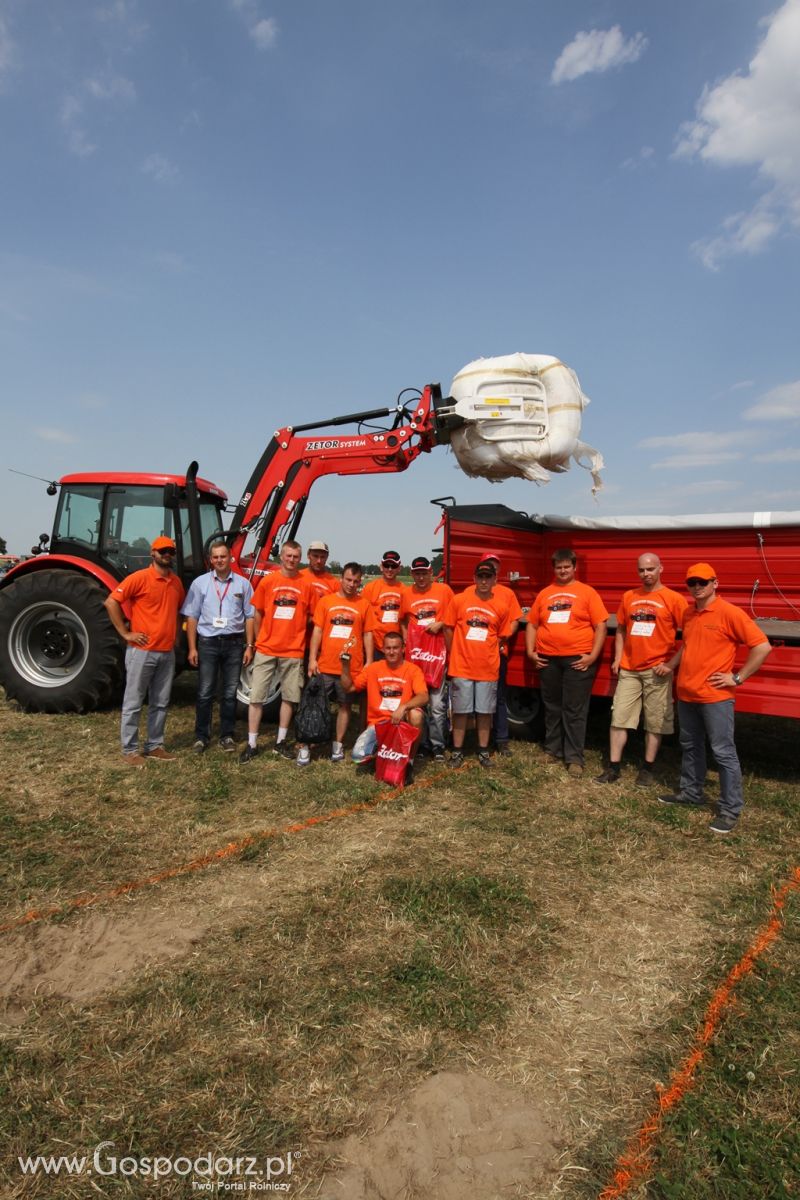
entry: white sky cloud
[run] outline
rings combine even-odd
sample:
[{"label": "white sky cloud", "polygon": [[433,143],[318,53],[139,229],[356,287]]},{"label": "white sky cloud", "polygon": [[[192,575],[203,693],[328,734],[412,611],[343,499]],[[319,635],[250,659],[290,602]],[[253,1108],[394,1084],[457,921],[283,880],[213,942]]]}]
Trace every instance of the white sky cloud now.
[{"label": "white sky cloud", "polygon": [[2,89],[4,80],[14,65],[16,49],[8,29],[6,21],[0,15],[0,89]]},{"label": "white sky cloud", "polygon": [[250,27],[249,33],[251,38],[260,51],[272,48],[275,44],[277,38],[278,28],[275,18],[266,18],[259,20]]},{"label": "white sky cloud", "polygon": [[800,0],[787,0],[766,22],[766,32],[746,71],[737,71],[704,90],[697,104],[696,118],[680,127],[675,157],[695,158],[720,167],[755,167],[768,188],[749,213],[738,213],[727,217],[718,236],[694,243],[693,249],[708,268],[717,269],[724,258],[741,253],[755,254],[764,249],[787,224],[800,226],[800,70]]},{"label": "white sky cloud", "polygon": [[81,157],[88,157],[96,151],[97,147],[91,140],[85,128],[84,121],[84,106],[82,101],[74,95],[67,95],[62,102],[59,117],[62,126],[66,133],[68,146],[72,154]]},{"label": "white sky cloud", "polygon": [[571,42],[564,47],[554,65],[550,81],[555,84],[572,81],[586,74],[599,73],[637,61],[645,51],[649,40],[640,32],[626,39],[619,25],[607,30],[579,31]]},{"label": "white sky cloud", "polygon": [[719,479],[701,480],[681,486],[681,495],[698,495],[711,494],[728,491],[734,491],[741,487],[741,483],[737,481],[724,480]]},{"label": "white sky cloud", "polygon": [[179,176],[179,169],[165,156],[158,153],[150,154],[143,162],[141,168],[143,173],[150,176],[159,183],[166,183],[171,182]]},{"label": "white sky cloud", "polygon": [[136,97],[135,87],[131,81],[108,70],[86,80],[86,88],[94,100],[114,100],[133,101]]},{"label": "white sky cloud", "polygon": [[785,448],[771,452],[754,455],[755,461],[763,463],[776,462],[800,462],[800,448]]},{"label": "white sky cloud", "polygon": [[745,420],[790,420],[800,418],[800,379],[792,382],[777,386],[759,397],[755,404],[746,410],[743,415]]},{"label": "white sky cloud", "polygon": [[696,452],[700,446],[712,445],[717,449],[748,445],[752,444],[753,438],[753,431],[744,431],[740,432],[730,431],[724,433],[714,432],[700,432],[688,431],[679,434],[656,436],[642,440],[636,444],[642,448],[666,448],[678,450],[682,449],[692,452]]},{"label": "white sky cloud", "polygon": [[46,441],[65,444],[76,442],[76,437],[70,433],[61,429],[54,427],[36,427],[33,431],[36,436]]},{"label": "white sky cloud", "polygon": [[730,451],[699,451],[670,456],[663,460],[652,464],[653,469],[682,469],[703,468],[740,460],[744,457],[742,453]]}]

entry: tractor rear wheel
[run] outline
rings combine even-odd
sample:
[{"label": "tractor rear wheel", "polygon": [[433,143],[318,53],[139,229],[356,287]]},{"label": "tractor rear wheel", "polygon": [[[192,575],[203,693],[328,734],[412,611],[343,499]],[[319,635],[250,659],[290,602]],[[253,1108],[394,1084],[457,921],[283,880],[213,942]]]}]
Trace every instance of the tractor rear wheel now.
[{"label": "tractor rear wheel", "polygon": [[22,577],[0,591],[0,681],[9,699],[16,700],[25,710],[56,713],[90,711],[109,701],[121,682],[123,670],[123,646],[109,619],[104,603],[107,593],[94,579],[68,570],[41,570]]}]

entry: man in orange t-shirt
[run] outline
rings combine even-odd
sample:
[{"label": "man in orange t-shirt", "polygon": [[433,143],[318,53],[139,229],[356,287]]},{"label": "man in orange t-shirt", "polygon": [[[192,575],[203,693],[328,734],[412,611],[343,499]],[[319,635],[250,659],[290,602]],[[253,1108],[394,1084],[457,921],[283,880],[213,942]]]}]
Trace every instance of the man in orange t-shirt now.
[{"label": "man in orange t-shirt", "polygon": [[390,550],[383,554],[381,562],[381,577],[373,580],[364,587],[361,594],[369,603],[372,610],[374,625],[373,633],[376,659],[383,658],[383,643],[386,633],[399,631],[400,625],[401,603],[405,587],[396,580],[402,563],[398,551]]},{"label": "man in orange t-shirt", "polygon": [[576,579],[577,558],[571,548],[561,548],[551,555],[556,581],[539,592],[528,614],[526,630],[526,649],[528,656],[539,671],[540,686],[545,718],[545,758],[550,763],[565,762],[570,776],[579,777],[583,774],[585,737],[591,693],[598,661],[606,639],[608,613],[598,592]]},{"label": "man in orange t-shirt", "polygon": [[[679,793],[659,796],[661,803],[702,807],[705,803],[703,790],[706,772],[706,736],[719,770],[720,796],[718,814],[708,826],[712,832],[728,835],[735,827],[744,804],[742,774],[734,740],[734,697],[737,689],[759,669],[772,649],[767,637],[747,614],[717,595],[718,582],[714,569],[705,561],[688,567],[686,583],[694,599],[685,616],[682,645],[669,661],[654,669],[661,673],[669,673],[677,669],[677,692],[682,758]],[[738,670],[733,670],[737,651],[742,645],[748,648],[747,658]]]},{"label": "man in orange t-shirt", "polygon": [[329,548],[326,542],[319,540],[309,542],[307,550],[309,566],[300,572],[301,576],[306,579],[313,585],[316,602],[326,594],[335,594],[339,589],[340,580],[326,569],[329,556]]},{"label": "man in orange t-shirt", "polygon": [[[436,639],[438,646],[437,655],[441,658],[442,649],[448,651],[453,632],[445,625],[443,618],[454,595],[449,585],[432,579],[432,564],[426,556],[420,555],[411,560],[411,571],[413,586],[405,588],[401,606],[401,627],[406,639],[406,657],[410,659],[414,651],[411,645],[418,631],[423,630]],[[430,753],[436,762],[444,762],[447,737],[447,680],[446,673],[437,687],[428,684],[429,701],[419,748],[422,753]]]},{"label": "man in orange t-shirt", "polygon": [[240,755],[240,763],[247,764],[258,754],[257,739],[265,702],[274,677],[281,685],[281,704],[274,752],[286,758],[294,757],[287,744],[288,730],[303,687],[303,659],[306,646],[309,617],[314,607],[315,594],[311,583],[301,575],[299,568],[302,550],[295,540],[286,540],[280,550],[280,568],[263,577],[256,588],[252,601],[255,623],[255,645],[248,713],[248,744]]},{"label": "man in orange t-shirt", "polygon": [[[404,660],[404,636],[398,631],[389,631],[384,638],[385,656],[353,675],[350,660],[343,658],[341,664],[342,687],[349,691],[367,691],[367,727],[356,741],[351,754],[353,762],[360,762],[374,754],[377,741],[375,727],[380,721],[391,720],[395,725],[404,720],[421,729],[428,691],[422,671],[414,664]],[[405,780],[406,784],[412,781],[414,759],[418,741],[411,749]]]},{"label": "man in orange t-shirt", "polygon": [[687,603],[683,596],[661,583],[663,567],[657,554],[645,553],[638,557],[637,568],[642,585],[624,593],[617,614],[614,655],[610,671],[618,677],[611,716],[609,764],[595,782],[612,783],[619,780],[622,756],[630,729],[636,729],[643,712],[645,750],[644,763],[636,778],[636,785],[643,787],[654,785],[653,768],[664,734],[672,734],[674,725],[671,674],[657,673],[655,668],[670,659],[675,652],[677,635],[682,626]]},{"label": "man in orange t-shirt", "polygon": [[[146,757],[170,762],[175,758],[164,749],[165,724],[175,667],[174,648],[179,629],[179,611],[185,596],[183,585],[172,570],[177,549],[171,537],[159,536],[151,544],[151,566],[127,576],[106,599],[105,606],[114,627],[127,644],[125,657],[126,683],[121,716],[121,736],[123,759],[131,767],[143,767]],[[138,726],[145,697],[148,701],[147,734],[144,756],[139,754]],[[124,608],[130,613],[128,625]]]},{"label": "man in orange t-shirt", "polygon": [[[308,676],[319,674],[324,681],[328,698],[335,698],[338,703],[335,736],[332,746],[331,761],[340,762],[344,760],[343,740],[349,724],[352,696],[343,686],[341,678],[342,670],[341,654],[345,651],[350,654],[351,671],[357,674],[373,660],[373,624],[370,606],[359,594],[363,572],[360,563],[350,562],[343,566],[340,588],[337,593],[324,596],[317,602],[313,616],[313,628],[309,651]],[[309,746],[298,744],[297,764],[305,767],[310,761]]]},{"label": "man in orange t-shirt", "polygon": [[493,559],[484,559],[477,564],[474,573],[474,585],[455,596],[449,605],[444,620],[453,631],[448,670],[453,728],[452,732],[453,746],[450,762],[455,768],[463,764],[463,745],[468,717],[474,712],[478,742],[478,761],[482,767],[490,767],[489,741],[495,709],[502,648],[516,626],[513,606],[506,589],[501,593],[496,584],[496,567]]}]

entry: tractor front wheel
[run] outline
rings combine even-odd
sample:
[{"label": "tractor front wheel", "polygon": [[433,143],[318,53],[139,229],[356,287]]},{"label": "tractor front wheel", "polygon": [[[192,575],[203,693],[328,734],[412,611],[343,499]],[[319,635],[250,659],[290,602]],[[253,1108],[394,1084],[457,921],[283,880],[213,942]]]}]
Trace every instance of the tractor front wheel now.
[{"label": "tractor front wheel", "polygon": [[94,579],[65,570],[40,570],[10,583],[0,591],[0,681],[9,699],[15,700],[26,710],[56,713],[90,711],[109,701],[121,682],[123,670],[123,646],[108,617],[104,603],[107,593]]}]

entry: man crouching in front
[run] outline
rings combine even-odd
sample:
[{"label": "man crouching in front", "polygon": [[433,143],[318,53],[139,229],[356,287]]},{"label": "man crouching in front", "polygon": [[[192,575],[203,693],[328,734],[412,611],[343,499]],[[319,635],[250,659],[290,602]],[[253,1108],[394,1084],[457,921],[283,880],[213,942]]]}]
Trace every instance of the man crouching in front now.
[{"label": "man crouching in front", "polygon": [[[359,763],[375,754],[377,739],[375,725],[388,719],[394,724],[406,721],[418,729],[422,726],[424,710],[429,698],[424,676],[419,667],[404,659],[404,639],[400,632],[390,632],[385,635],[383,647],[384,660],[371,663],[353,677],[351,673],[349,656],[346,651],[341,654],[341,681],[345,692],[367,690],[367,726],[354,745],[351,755],[353,763]],[[412,783],[416,741],[410,753],[405,782]]]}]

